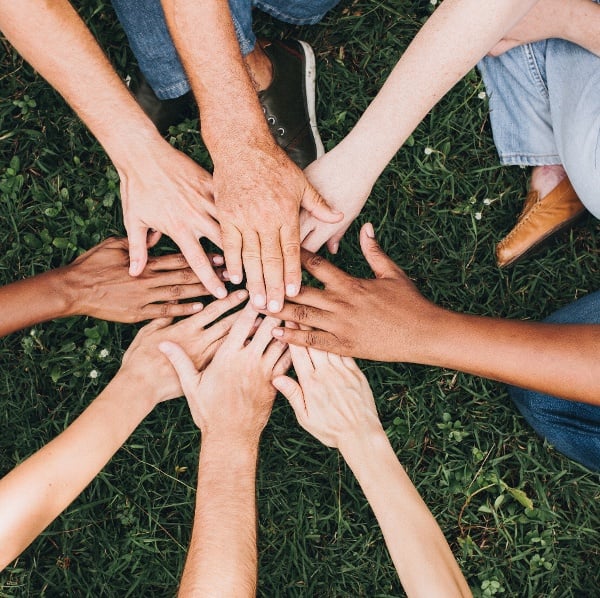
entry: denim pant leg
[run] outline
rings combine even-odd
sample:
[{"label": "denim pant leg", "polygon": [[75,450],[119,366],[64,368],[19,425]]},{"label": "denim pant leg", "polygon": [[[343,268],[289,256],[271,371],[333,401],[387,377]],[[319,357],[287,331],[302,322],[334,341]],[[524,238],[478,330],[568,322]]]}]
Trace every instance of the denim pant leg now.
[{"label": "denim pant leg", "polygon": [[[600,407],[562,399],[515,387],[508,387],[509,393],[513,401],[523,416],[539,435],[546,439],[561,453],[595,471],[600,471]],[[555,323],[600,324],[600,291],[596,291],[550,315],[545,321]]]},{"label": "denim pant leg", "polygon": [[563,40],[551,39],[517,47],[498,57],[484,57],[479,66],[489,97],[491,123],[495,143],[502,163],[508,165],[536,165],[563,164],[580,199],[595,216],[600,217],[600,155],[599,142],[600,118],[600,58],[578,46]]},{"label": "denim pant leg", "polygon": [[[191,89],[167,27],[160,0],[111,0],[116,13],[124,29],[141,71],[156,95],[160,99],[172,99],[180,96]],[[278,19],[295,24],[313,24],[319,21],[329,9],[336,5],[339,0],[276,0],[260,2],[251,0],[229,0],[231,15],[242,53],[245,56],[253,50],[256,40],[252,27],[252,9],[254,4]]]}]

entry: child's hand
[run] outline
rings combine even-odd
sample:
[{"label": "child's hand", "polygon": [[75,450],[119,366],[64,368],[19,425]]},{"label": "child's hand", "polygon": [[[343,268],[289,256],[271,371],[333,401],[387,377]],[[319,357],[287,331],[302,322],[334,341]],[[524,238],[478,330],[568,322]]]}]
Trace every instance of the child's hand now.
[{"label": "child's hand", "polygon": [[[166,255],[149,259],[142,273],[136,277],[129,276],[128,239],[109,238],[80,256],[71,264],[62,269],[66,287],[72,295],[70,313],[74,315],[87,315],[110,321],[130,323],[161,317],[179,317],[193,314],[202,309],[202,303],[177,303],[175,301],[210,295],[181,254]],[[211,255],[211,264],[216,265],[224,264],[222,256]],[[216,271],[222,280],[222,267]]]},{"label": "child's hand", "polygon": [[129,377],[133,383],[139,385],[140,394],[155,403],[181,396],[183,392],[177,375],[169,361],[159,350],[159,344],[165,341],[176,341],[184,347],[197,369],[201,370],[206,367],[237,318],[237,314],[232,314],[209,326],[218,318],[228,311],[242,303],[248,296],[247,290],[239,290],[220,300],[213,301],[199,313],[173,324],[171,318],[158,318],[141,329],[124,356],[122,366],[118,375]]},{"label": "child's hand", "polygon": [[284,343],[272,340],[271,330],[281,322],[268,316],[257,325],[257,314],[249,304],[240,313],[229,334],[204,372],[199,372],[196,366],[178,343],[161,343],[160,348],[171,361],[178,374],[195,422],[201,430],[204,438],[210,436],[232,445],[239,443],[257,442],[270,414],[276,393],[271,381],[273,377],[285,373],[291,362]]},{"label": "child's hand", "polygon": [[353,359],[313,349],[290,346],[290,351],[299,383],[286,376],[280,376],[273,379],[273,384],[289,401],[301,426],[327,446],[341,448],[341,444],[351,441],[358,436],[383,431],[377,412],[373,396],[367,380],[355,363]]}]

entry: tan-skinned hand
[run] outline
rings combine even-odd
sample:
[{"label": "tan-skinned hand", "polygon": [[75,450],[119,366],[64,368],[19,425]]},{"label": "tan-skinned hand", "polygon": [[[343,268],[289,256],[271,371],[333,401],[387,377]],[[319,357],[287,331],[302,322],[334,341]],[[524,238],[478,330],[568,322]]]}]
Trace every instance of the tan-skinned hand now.
[{"label": "tan-skinned hand", "polygon": [[[71,314],[86,315],[110,321],[132,323],[159,317],[179,317],[193,314],[203,308],[201,303],[177,303],[175,301],[210,295],[206,288],[198,279],[181,254],[176,254],[149,258],[142,273],[135,277],[129,275],[128,240],[123,238],[109,238],[80,256],[61,271],[69,292],[72,296]],[[223,263],[222,257],[214,255],[209,257],[214,265]],[[154,241],[158,240],[155,234]]]},{"label": "tan-skinned hand", "polygon": [[303,250],[302,262],[306,270],[326,286],[323,290],[305,286],[300,294],[291,302],[286,302],[283,310],[275,315],[284,320],[294,322],[310,329],[275,328],[273,332],[275,337],[291,345],[306,346],[342,355],[381,361],[412,361],[420,345],[425,324],[431,323],[442,310],[423,298],[409,278],[381,249],[375,240],[372,224],[368,223],[362,227],[360,235],[361,250],[375,275],[375,279],[357,279],[344,272],[317,255]]}]

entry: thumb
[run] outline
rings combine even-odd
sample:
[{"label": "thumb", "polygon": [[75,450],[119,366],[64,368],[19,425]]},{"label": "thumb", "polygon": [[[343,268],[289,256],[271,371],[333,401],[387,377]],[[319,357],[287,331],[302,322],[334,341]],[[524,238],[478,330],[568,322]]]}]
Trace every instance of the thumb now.
[{"label": "thumb", "polygon": [[361,228],[360,235],[360,245],[364,256],[374,273],[376,278],[392,278],[399,279],[405,276],[403,272],[383,251],[375,239],[375,235],[372,223],[367,223]]},{"label": "thumb", "polygon": [[164,341],[158,344],[159,349],[171,363],[177,374],[181,383],[182,388],[186,397],[189,397],[197,387],[200,380],[201,376],[190,358],[181,346],[171,341]]},{"label": "thumb", "polygon": [[299,384],[291,378],[287,376],[276,376],[272,381],[273,386],[282,394],[283,394],[290,404],[299,420],[306,415],[306,407],[302,390]]},{"label": "thumb", "polygon": [[144,226],[136,226],[128,228],[129,252],[130,263],[129,270],[129,274],[132,276],[138,276],[145,268],[147,260],[147,234],[148,228]]},{"label": "thumb", "polygon": [[331,208],[324,199],[312,185],[307,182],[307,185],[304,191],[301,203],[301,206],[314,217],[322,222],[331,223],[336,223],[343,219],[343,213]]}]

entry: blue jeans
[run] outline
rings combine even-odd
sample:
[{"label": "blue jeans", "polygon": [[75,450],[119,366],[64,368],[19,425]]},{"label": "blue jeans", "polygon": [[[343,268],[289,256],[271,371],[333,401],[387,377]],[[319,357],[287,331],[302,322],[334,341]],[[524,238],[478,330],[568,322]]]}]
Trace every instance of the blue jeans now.
[{"label": "blue jeans", "polygon": [[525,166],[562,164],[581,201],[591,213],[600,219],[600,58],[576,45],[560,39],[550,39],[517,47],[498,57],[486,57],[478,64],[489,98],[490,116],[495,144],[503,164]]},{"label": "blue jeans", "polygon": [[[600,471],[600,407],[562,399],[515,387],[509,387],[509,394],[523,416],[539,435],[546,439],[561,453],[595,471]],[[600,324],[600,291],[596,291],[550,315],[545,321],[555,323]]]},{"label": "blue jeans", "polygon": [[[171,99],[179,97],[191,89],[167,28],[160,0],[112,0],[113,6],[129,40],[132,50],[136,57],[141,71],[156,95],[160,99]],[[298,25],[314,24],[321,20],[327,12],[337,4],[340,0],[229,0],[231,14],[241,50],[244,56],[252,51],[257,40],[252,28],[252,8],[256,7],[276,18],[285,22]]]}]

